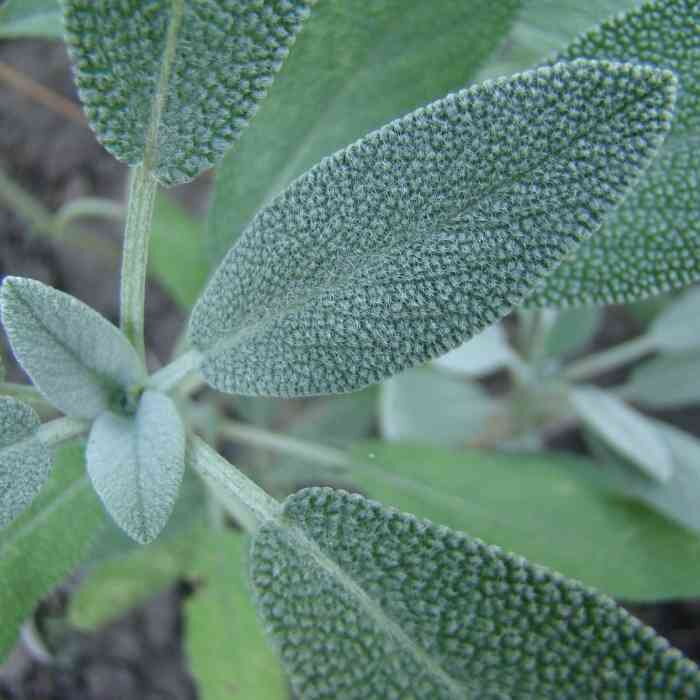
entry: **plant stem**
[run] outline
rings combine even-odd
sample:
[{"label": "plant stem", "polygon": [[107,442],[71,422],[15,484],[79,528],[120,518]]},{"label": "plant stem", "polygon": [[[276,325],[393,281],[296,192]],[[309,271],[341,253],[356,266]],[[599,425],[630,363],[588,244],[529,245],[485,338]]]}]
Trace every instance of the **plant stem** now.
[{"label": "plant stem", "polygon": [[90,421],[64,417],[50,421],[41,425],[38,431],[38,438],[45,444],[49,446],[56,446],[66,441],[84,434],[89,429]]},{"label": "plant stem", "polygon": [[156,371],[148,380],[147,385],[150,388],[165,392],[170,390],[175,387],[197,370],[203,359],[201,353],[193,349],[179,356],[177,359]]},{"label": "plant stem", "polygon": [[124,236],[121,277],[120,314],[120,326],[141,357],[145,358],[144,331],[145,288],[148,256],[148,249],[155,196],[157,189],[157,182],[145,165],[139,165],[132,170],[129,191],[129,197]]},{"label": "plant stem", "polygon": [[190,465],[203,479],[233,516],[250,532],[254,532],[262,525],[267,522],[278,520],[281,514],[281,504],[270,496],[256,484],[227,461],[199,437],[193,436],[190,442],[188,454]]},{"label": "plant stem", "polygon": [[570,365],[563,373],[564,378],[568,380],[579,380],[588,378],[594,375],[602,373],[633,361],[645,354],[654,350],[655,346],[654,340],[648,336],[642,336],[589,356]]},{"label": "plant stem", "polygon": [[39,391],[29,384],[23,384],[8,382],[2,382],[0,385],[0,395],[7,396],[29,403],[40,403],[50,405],[39,392]]}]

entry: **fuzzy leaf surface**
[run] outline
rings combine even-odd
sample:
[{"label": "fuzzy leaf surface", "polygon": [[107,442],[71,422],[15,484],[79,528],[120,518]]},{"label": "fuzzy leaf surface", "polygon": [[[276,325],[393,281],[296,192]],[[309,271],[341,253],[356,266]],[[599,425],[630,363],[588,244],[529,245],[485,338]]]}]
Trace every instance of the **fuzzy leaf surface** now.
[{"label": "fuzzy leaf surface", "polygon": [[700,403],[700,352],[695,351],[690,353],[662,354],[643,363],[634,368],[627,382],[621,389],[625,398],[640,402],[647,406],[658,408],[667,408],[696,403]]},{"label": "fuzzy leaf surface", "polygon": [[217,264],[258,211],[297,177],[322,159],[386,122],[469,84],[480,64],[503,39],[519,7],[521,0],[441,0],[438,13],[433,5],[422,0],[373,0],[370,6],[362,0],[324,0],[316,6],[290,56],[250,128],[246,130],[236,148],[227,154],[218,170],[206,239],[211,262]]},{"label": "fuzzy leaf surface", "polygon": [[609,392],[589,386],[572,389],[569,393],[570,402],[582,422],[593,431],[613,449],[632,461],[647,476],[659,482],[666,482],[671,478],[673,471],[673,462],[670,450],[663,436],[656,431],[649,419]]},{"label": "fuzzy leaf surface", "polygon": [[21,402],[8,397],[0,397],[0,528],[5,527],[30,504],[48,477],[52,462],[51,450],[36,436],[41,422],[33,409]]},{"label": "fuzzy leaf surface", "polygon": [[153,0],[146,3],[136,0],[116,3],[111,0],[64,0],[67,41],[76,70],[76,81],[89,120],[101,143],[117,158],[135,166],[145,161],[159,181],[167,186],[189,181],[218,161],[251,119],[286,55],[314,0],[225,0]]},{"label": "fuzzy leaf surface", "polygon": [[0,37],[6,38],[21,37],[32,37],[52,39],[63,39],[63,29],[61,9],[57,0],[7,0],[0,8]]},{"label": "fuzzy leaf surface", "polygon": [[0,292],[0,308],[3,323],[16,359],[39,390],[51,404],[70,416],[89,419],[108,409],[115,398],[115,392],[140,384],[145,380],[145,371],[136,352],[122,333],[97,312],[73,297],[34,280],[14,277],[5,277]]},{"label": "fuzzy leaf surface", "polygon": [[[530,562],[546,566],[621,599],[647,601],[696,596],[700,590],[700,537],[658,515],[648,508],[600,487],[593,477],[604,472],[597,461],[555,452],[504,452],[467,449],[456,451],[412,444],[372,442],[357,446],[352,453],[353,463],[339,475],[369,496],[397,508],[468,533],[526,557]],[[636,470],[637,480],[654,483]]]},{"label": "fuzzy leaf surface", "polygon": [[85,474],[82,445],[75,443],[57,450],[55,468],[36,499],[9,527],[0,531],[0,629],[0,659],[7,653],[16,640],[21,624],[31,613],[37,601],[65,578],[82,561],[97,533],[104,523],[103,511]]},{"label": "fuzzy leaf surface", "polygon": [[141,398],[135,416],[127,417],[106,411],[98,417],[91,428],[86,452],[87,470],[94,487],[112,518],[130,537],[143,544],[152,541],[164,527],[172,511],[184,473],[186,441],[184,426],[172,399],[156,391],[146,391]]},{"label": "fuzzy leaf surface", "polygon": [[595,230],[648,163],[668,129],[676,83],[670,73],[626,65],[581,61],[533,71],[452,94],[378,130],[312,168],[260,212],[224,259],[193,311],[189,339],[203,355],[202,373],[214,388],[235,393],[292,396],[344,392],[358,389],[452,349],[508,312],[572,249]]},{"label": "fuzzy leaf surface", "polygon": [[606,596],[464,534],[341,491],[316,488],[298,492],[285,501],[282,522],[265,525],[255,538],[251,556],[251,576],[258,607],[277,644],[295,690],[303,698],[337,698],[383,700],[388,697],[441,698],[527,698],[588,699],[626,696],[676,698],[683,692],[689,697],[700,692],[700,670]]},{"label": "fuzzy leaf surface", "polygon": [[532,304],[567,306],[583,304],[626,303],[687,285],[700,279],[700,197],[698,183],[700,172],[700,34],[697,30],[700,20],[700,2],[696,0],[656,0],[606,22],[578,39],[556,59],[571,60],[581,57],[633,62],[672,70],[679,78],[680,88],[671,132],[655,161],[621,206],[609,215],[602,229],[578,250],[548,278],[542,289],[532,297]]}]

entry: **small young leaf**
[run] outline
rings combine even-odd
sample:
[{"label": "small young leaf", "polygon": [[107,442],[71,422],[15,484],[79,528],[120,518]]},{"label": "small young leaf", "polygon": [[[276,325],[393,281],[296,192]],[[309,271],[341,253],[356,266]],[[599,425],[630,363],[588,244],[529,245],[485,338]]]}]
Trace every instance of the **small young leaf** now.
[{"label": "small young leaf", "polygon": [[0,397],[0,528],[5,527],[30,504],[48,477],[52,462],[51,451],[36,435],[41,422],[35,412],[28,406],[12,398]]},{"label": "small young leaf", "polygon": [[495,324],[488,327],[457,348],[434,360],[434,365],[442,369],[473,376],[493,372],[509,365],[513,360],[514,354],[509,344],[502,324]]},{"label": "small young leaf", "polygon": [[417,368],[404,371],[386,381],[381,390],[381,425],[383,438],[390,441],[402,440],[448,446],[463,446],[484,432],[489,419],[494,415],[495,403],[478,383],[465,380],[426,368]]},{"label": "small young leaf", "polygon": [[673,474],[673,462],[669,448],[663,436],[656,431],[651,421],[608,392],[589,386],[572,389],[569,394],[571,404],[581,420],[613,449],[622,454],[630,460],[649,477],[660,482],[667,482]]},{"label": "small young leaf", "polygon": [[634,465],[589,435],[588,442],[605,463],[603,469],[596,472],[598,482],[621,493],[627,497],[639,499],[683,526],[700,532],[700,440],[693,436],[660,421],[650,420],[654,429],[665,438],[672,455],[674,467],[672,478],[667,482],[660,484],[641,475]]},{"label": "small young leaf", "polygon": [[581,308],[564,310],[558,313],[554,322],[546,333],[545,344],[545,350],[548,355],[559,356],[574,352],[590,342],[600,324],[602,312],[599,308]]},{"label": "small young leaf", "polygon": [[314,0],[233,0],[225,3],[215,0],[157,0],[146,3],[135,0],[116,3],[111,0],[64,0],[67,41],[76,69],[76,82],[90,122],[102,144],[118,158],[134,166],[145,161],[159,181],[168,186],[190,180],[217,162],[247,124],[287,54]]},{"label": "small young leaf", "polygon": [[596,228],[647,164],[669,128],[675,83],[671,73],[635,66],[581,61],[534,71],[458,92],[390,124],[318,164],[261,211],[226,257],[194,309],[190,329],[191,342],[203,355],[202,373],[214,388],[235,393],[292,396],[353,391],[448,351],[500,318],[524,297],[550,269]]},{"label": "small young leaf", "polygon": [[135,351],[120,331],[95,311],[75,298],[33,280],[6,276],[0,290],[0,308],[3,323],[16,359],[48,401],[69,416],[90,419],[110,408],[120,392],[145,382],[145,371]]},{"label": "small young leaf", "polygon": [[700,279],[700,202],[697,185],[700,168],[698,129],[700,121],[700,34],[697,30],[700,19],[700,3],[696,0],[653,0],[608,21],[579,38],[556,59],[571,60],[581,57],[638,63],[672,70],[678,77],[680,85],[677,106],[671,132],[655,161],[621,206],[608,217],[602,229],[554,272],[531,300],[532,304],[567,306],[571,305],[624,303],[685,286]]},{"label": "small young leaf", "polygon": [[[413,445],[371,442],[354,448],[350,466],[338,474],[344,483],[353,483],[366,494],[386,504],[465,532],[526,557],[530,562],[549,567],[618,598],[642,601],[694,597],[700,593],[700,537],[635,502],[615,496],[595,483],[594,476],[609,473],[595,461],[557,452],[523,453],[477,450],[449,450]],[[629,465],[625,471],[635,470],[636,480],[660,489],[671,488],[677,477],[676,471],[666,486],[650,480]],[[697,490],[687,496],[689,501],[699,496]]]},{"label": "small young leaf", "polygon": [[96,419],[90,432],[86,455],[88,473],[97,492],[114,521],[132,538],[143,544],[153,540],[166,524],[173,508],[184,472],[186,439],[184,426],[173,401],[167,396],[155,391],[145,391],[141,398],[135,415],[127,418],[107,411]]},{"label": "small young leaf", "polygon": [[639,365],[632,372],[628,381],[622,388],[621,392],[626,399],[640,402],[648,406],[658,408],[666,408],[700,402],[700,352],[695,351],[691,353],[673,354],[662,354]]},{"label": "small young leaf", "polygon": [[669,699],[700,694],[700,669],[605,596],[473,538],[341,491],[316,488],[302,491],[285,500],[282,522],[265,524],[255,538],[251,554],[251,576],[258,607],[276,641],[296,692],[303,698],[340,698],[370,700],[403,697],[431,700],[465,698],[550,698],[655,697]]},{"label": "small young leaf", "polygon": [[0,582],[0,659],[4,656],[16,639],[21,624],[30,614],[37,601],[68,575],[82,560],[104,521],[103,512],[84,472],[83,447],[76,443],[57,450],[55,468],[44,487],[26,512],[7,528],[0,532]]},{"label": "small young leaf", "polygon": [[324,0],[318,4],[256,118],[218,168],[206,240],[211,262],[217,265],[257,211],[306,170],[328,155],[390,120],[472,82],[478,67],[505,36],[522,0],[440,0],[439,9],[424,0],[384,0],[367,5],[366,0]]},{"label": "small young leaf", "polygon": [[647,334],[652,337],[657,348],[665,351],[678,352],[700,348],[700,286],[688,290],[670,304],[651,324]]},{"label": "small young leaf", "polygon": [[7,0],[0,8],[0,37],[6,38],[19,37],[33,37],[51,39],[63,39],[63,27],[61,10],[58,0]]}]

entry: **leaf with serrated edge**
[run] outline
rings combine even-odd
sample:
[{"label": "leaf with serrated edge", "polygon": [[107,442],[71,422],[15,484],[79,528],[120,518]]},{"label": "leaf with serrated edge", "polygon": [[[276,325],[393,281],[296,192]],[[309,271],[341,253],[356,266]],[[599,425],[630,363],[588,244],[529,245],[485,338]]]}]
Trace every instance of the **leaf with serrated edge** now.
[{"label": "leaf with serrated edge", "polygon": [[0,397],[0,528],[5,527],[29,505],[49,476],[52,460],[50,449],[37,437],[37,431],[40,426],[40,419],[30,407],[12,398]]},{"label": "leaf with serrated edge", "polygon": [[115,522],[131,537],[142,544],[154,539],[165,525],[172,511],[184,473],[186,440],[184,426],[172,399],[156,391],[145,391],[141,398],[135,415],[129,418],[106,411],[95,420],[89,435],[86,456],[88,473],[95,489]]},{"label": "leaf with serrated edge", "polygon": [[137,0],[115,3],[111,0],[63,0],[67,41],[76,69],[76,82],[90,122],[103,145],[116,157],[134,166],[144,162],[163,185],[185,183],[216,163],[234,142],[255,111],[283,61],[314,0],[228,0],[157,0],[146,3]]},{"label": "leaf with serrated edge", "polygon": [[296,692],[303,698],[382,700],[391,697],[438,699],[516,697],[589,699],[635,695],[669,699],[700,694],[700,669],[605,596],[472,537],[341,491],[316,488],[299,492],[285,500],[282,520],[264,525],[255,538],[251,554],[251,578],[258,607],[279,648]]},{"label": "leaf with serrated edge", "polygon": [[579,61],[492,82],[453,94],[382,128],[312,168],[258,214],[217,270],[194,310],[188,335],[203,357],[202,374],[213,387],[234,393],[296,396],[356,390],[450,350],[504,315],[582,240],[592,233],[645,167],[668,130],[676,85],[672,74],[638,66]]},{"label": "leaf with serrated edge", "polygon": [[625,398],[658,408],[666,408],[696,403],[700,403],[700,352],[696,351],[691,353],[673,354],[662,354],[635,367],[626,383],[620,391]]},{"label": "leaf with serrated edge", "polygon": [[591,386],[570,389],[569,399],[575,411],[584,424],[592,430],[612,448],[624,455],[649,477],[661,482],[669,481],[673,472],[673,462],[669,448],[663,436],[655,430],[650,420],[610,393]]},{"label": "leaf with serrated edge", "polygon": [[317,5],[255,119],[218,168],[206,237],[211,262],[218,263],[258,210],[306,170],[330,154],[390,120],[472,82],[478,66],[507,34],[521,0],[440,0],[439,9],[424,0],[384,0],[369,4],[364,0],[324,0]]},{"label": "leaf with serrated edge", "polygon": [[680,83],[676,111],[670,135],[642,180],[629,194],[622,205],[609,216],[600,231],[579,249],[547,279],[542,289],[532,297],[529,304],[566,306],[595,303],[600,304],[625,303],[684,286],[700,279],[700,197],[697,182],[700,166],[699,134],[700,116],[700,33],[697,29],[700,19],[700,2],[696,0],[657,0],[608,21],[578,39],[556,59],[571,60],[579,57],[624,61],[657,66],[675,71]]},{"label": "leaf with serrated edge", "polygon": [[656,348],[667,351],[680,352],[700,348],[700,288],[696,287],[685,292],[677,299],[670,303],[652,323],[646,333],[653,341]]},{"label": "leaf with serrated edge", "polygon": [[29,508],[8,527],[0,531],[0,629],[0,659],[9,650],[16,639],[22,622],[28,617],[38,600],[69,575],[82,560],[101,526],[105,523],[102,509],[84,472],[83,451],[82,445],[75,443],[59,449],[56,454],[55,466],[49,479]]},{"label": "leaf with serrated edge", "polygon": [[32,37],[52,39],[61,39],[63,35],[63,26],[60,6],[57,0],[7,0],[0,8],[0,37]]},{"label": "leaf with serrated edge", "polygon": [[145,371],[138,355],[122,333],[93,309],[69,295],[30,279],[6,276],[0,290],[0,308],[3,323],[16,359],[48,401],[67,415],[87,419],[94,418],[109,407],[115,399],[115,392],[139,385],[145,381]]},{"label": "leaf with serrated edge", "polygon": [[433,364],[438,368],[468,375],[478,375],[493,372],[509,365],[513,360],[514,354],[508,343],[504,328],[500,323],[488,327],[457,348],[442,356],[435,359]]}]

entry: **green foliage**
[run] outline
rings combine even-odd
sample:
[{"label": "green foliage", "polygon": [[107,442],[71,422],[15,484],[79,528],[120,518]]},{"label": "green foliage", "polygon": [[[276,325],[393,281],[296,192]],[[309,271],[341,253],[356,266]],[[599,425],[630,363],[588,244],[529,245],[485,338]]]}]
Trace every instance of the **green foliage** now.
[{"label": "green foliage", "polygon": [[700,402],[700,353],[696,351],[685,353],[663,354],[640,365],[633,370],[629,379],[622,389],[623,395],[627,398],[655,408],[666,408]]},{"label": "green foliage", "polygon": [[671,74],[641,67],[582,61],[546,68],[459,92],[384,127],[317,165],[260,212],[221,264],[192,313],[190,341],[204,356],[202,373],[213,387],[233,393],[291,396],[356,390],[451,349],[505,314],[554,266],[597,226],[647,164],[668,129],[675,85]]},{"label": "green foliage", "polygon": [[585,308],[568,309],[558,313],[554,321],[547,330],[545,341],[545,353],[553,356],[560,356],[579,350],[592,340],[600,324],[603,312],[597,308]]},{"label": "green foliage", "polygon": [[514,361],[514,354],[508,343],[504,329],[501,324],[495,324],[485,329],[465,343],[434,361],[435,367],[467,375],[475,375],[486,374],[506,367]]},{"label": "green foliage", "polygon": [[611,697],[668,698],[691,697],[700,693],[700,671],[607,597],[473,538],[342,491],[315,488],[299,492],[285,501],[282,521],[267,524],[257,533],[251,554],[251,576],[259,609],[276,640],[296,691],[304,698],[355,698],[384,700],[388,697],[439,698],[592,698]]},{"label": "green foliage", "polygon": [[700,18],[700,3],[696,0],[659,0],[648,2],[624,15],[605,21],[597,28],[580,37],[555,60],[572,60],[580,57],[633,62],[673,70],[680,82],[679,96],[671,132],[658,156],[641,181],[629,194],[622,205],[609,215],[601,231],[588,241],[548,279],[542,290],[533,297],[533,303],[564,306],[586,303],[604,304],[628,302],[687,285],[700,277],[700,209],[697,194],[697,180],[700,164],[697,146],[700,115],[700,32],[696,31]]},{"label": "green foliage", "polygon": [[96,533],[104,521],[102,511],[85,475],[81,446],[74,444],[60,449],[57,454],[55,467],[48,481],[30,507],[11,525],[0,532],[0,608],[0,656],[7,653],[15,641],[21,624],[28,617],[37,601],[71,572],[87,552]]},{"label": "green foliage", "polygon": [[650,337],[657,349],[669,352],[681,352],[700,348],[700,288],[693,288],[688,290],[666,307],[651,324],[646,335]]},{"label": "green foliage", "polygon": [[0,8],[0,37],[4,38],[25,37],[34,37],[56,39],[61,39],[63,34],[61,10],[57,0],[7,0]]},{"label": "green foliage", "polygon": [[667,443],[646,417],[629,407],[624,402],[607,392],[591,386],[585,386],[570,390],[569,396],[574,409],[584,424],[592,430],[616,451],[622,454],[641,469],[647,476],[660,482],[666,482],[671,478],[673,471],[673,461]]},{"label": "green foliage", "polygon": [[246,573],[246,538],[231,532],[209,532],[201,538],[198,555],[190,569],[191,575],[202,584],[186,608],[187,651],[202,700],[283,700],[288,697],[287,684],[278,660],[266,640],[251,599]]},{"label": "green foliage", "polygon": [[125,416],[105,411],[96,419],[91,429],[86,454],[88,475],[107,510],[122,529],[134,539],[142,544],[152,541],[165,525],[172,511],[184,472],[186,441],[185,429],[174,403],[168,396],[154,391],[147,391],[141,396],[135,416]]},{"label": "green foliage", "polygon": [[36,386],[51,403],[68,415],[80,418],[94,418],[103,411],[110,409],[123,393],[145,381],[145,371],[135,351],[120,331],[95,311],[75,298],[33,280],[14,277],[5,277],[0,292],[0,307],[4,327],[17,360]]},{"label": "green foliage", "polygon": [[[386,504],[459,530],[523,555],[533,563],[544,565],[614,596],[630,600],[654,600],[697,596],[700,589],[700,538],[670,523],[645,507],[609,495],[590,481],[603,471],[596,462],[555,452],[510,453],[473,450],[452,451],[409,444],[383,444],[375,442],[354,449],[352,463],[342,473],[344,480],[355,484],[367,494]],[[637,480],[660,486],[636,471]],[[680,473],[677,466],[671,481]]]},{"label": "green foliage", "polygon": [[48,477],[51,468],[52,458],[49,448],[41,442],[37,435],[40,424],[39,418],[29,406],[13,399],[0,396],[0,528],[5,527],[29,505]]},{"label": "green foliage", "polygon": [[208,250],[212,261],[217,264],[259,209],[318,161],[398,116],[437,99],[449,91],[463,88],[474,78],[476,70],[509,29],[521,1],[517,0],[440,0],[440,12],[423,0],[375,0],[369,5],[361,0],[323,0],[314,10],[254,122],[222,162],[218,170],[207,235]]},{"label": "green foliage", "polygon": [[144,4],[138,0],[115,3],[111,0],[64,0],[67,41],[76,70],[76,81],[89,119],[100,141],[118,158],[134,166],[145,161],[159,181],[168,186],[190,180],[219,160],[246,126],[283,61],[313,0],[292,0],[282,3],[271,0],[158,0]]}]

